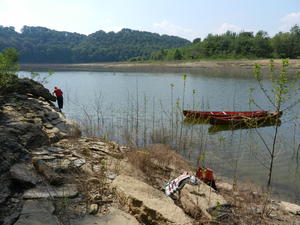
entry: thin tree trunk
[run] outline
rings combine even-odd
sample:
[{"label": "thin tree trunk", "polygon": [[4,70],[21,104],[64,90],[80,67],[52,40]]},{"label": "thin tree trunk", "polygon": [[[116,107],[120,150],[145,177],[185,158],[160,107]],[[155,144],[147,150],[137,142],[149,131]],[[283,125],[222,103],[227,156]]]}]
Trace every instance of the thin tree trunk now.
[{"label": "thin tree trunk", "polygon": [[272,146],[271,159],[269,171],[268,180],[267,186],[270,187],[271,183],[273,169],[273,165],[275,156],[275,149],[276,151],[275,147],[277,138],[278,130],[278,123],[276,122],[275,132]]}]

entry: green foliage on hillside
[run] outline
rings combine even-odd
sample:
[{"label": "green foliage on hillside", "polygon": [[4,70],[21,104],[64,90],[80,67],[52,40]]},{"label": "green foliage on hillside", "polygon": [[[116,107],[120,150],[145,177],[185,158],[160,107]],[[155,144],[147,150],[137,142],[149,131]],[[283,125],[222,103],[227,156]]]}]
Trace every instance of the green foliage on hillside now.
[{"label": "green foliage on hillside", "polygon": [[16,32],[14,27],[6,27],[0,26],[0,51],[6,48],[13,48],[20,52],[20,63],[69,63],[92,62],[102,62],[125,61],[131,58],[138,57],[149,57],[152,52],[162,49],[175,48],[181,47],[190,44],[190,41],[178,37],[163,35],[147,32],[136,31],[128,29],[124,29],[117,33],[113,32],[107,33],[103,31],[99,31],[89,35],[88,36],[76,33],[64,32],[57,31],[42,27],[37,27],[23,26],[21,33]]},{"label": "green foliage on hillside", "polygon": [[300,58],[300,29],[298,25],[294,25],[289,32],[284,33],[280,32],[270,39],[266,31],[260,31],[255,34],[252,32],[244,32],[236,33],[228,31],[224,34],[216,35],[209,34],[205,39],[196,38],[191,45],[180,48],[176,48],[167,50],[160,50],[152,53],[149,59],[154,60],[177,60],[184,59],[182,60],[205,59],[234,59],[247,58],[251,59],[258,58]]},{"label": "green foliage on hillside", "polygon": [[177,37],[124,29],[117,33],[100,31],[94,33],[87,36],[82,34],[57,31],[42,27],[34,27],[24,26],[21,33],[16,32],[14,27],[6,27],[0,26],[0,51],[6,48],[15,48],[20,54],[20,63],[72,63],[95,62],[137,61],[152,60],[188,60],[211,59],[237,59],[246,58],[250,59],[263,58],[300,58],[300,29],[298,25],[294,25],[289,32],[279,32],[273,37],[269,37],[266,31],[260,31],[256,33],[250,32],[244,32],[236,33],[228,31],[220,35],[209,34],[205,39],[196,38],[192,43],[184,39]]}]

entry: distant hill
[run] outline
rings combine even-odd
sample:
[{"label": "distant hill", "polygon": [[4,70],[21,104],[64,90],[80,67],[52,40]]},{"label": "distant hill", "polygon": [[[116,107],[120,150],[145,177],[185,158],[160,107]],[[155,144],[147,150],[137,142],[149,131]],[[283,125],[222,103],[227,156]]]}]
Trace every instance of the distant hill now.
[{"label": "distant hill", "polygon": [[104,62],[125,61],[131,58],[137,57],[141,58],[150,56],[152,52],[164,49],[183,47],[192,43],[185,39],[173,36],[163,35],[147,32],[128,29],[124,29],[119,32],[110,32],[98,31],[89,35],[67,32],[56,31],[43,27],[37,27],[23,26],[21,33],[16,32],[14,27],[6,27],[0,26],[0,51],[6,48],[16,48],[20,53],[20,63],[72,63],[95,62]]},{"label": "distant hill", "polygon": [[255,33],[244,31],[237,33],[229,31],[223,34],[208,34],[208,36],[202,40],[199,38],[194,39],[193,44],[179,48],[167,49],[168,50],[163,49],[152,53],[149,59],[154,60],[190,60],[213,59],[251,59],[274,58],[288,58],[295,59],[300,58],[300,29],[299,25],[294,25],[289,32],[280,32],[272,37],[269,37],[268,33],[262,30]]}]

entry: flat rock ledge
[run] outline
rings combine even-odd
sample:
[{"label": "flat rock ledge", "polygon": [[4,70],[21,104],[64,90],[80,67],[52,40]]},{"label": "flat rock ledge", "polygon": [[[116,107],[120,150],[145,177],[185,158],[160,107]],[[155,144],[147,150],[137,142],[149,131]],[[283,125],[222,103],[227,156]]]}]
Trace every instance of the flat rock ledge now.
[{"label": "flat rock ledge", "polygon": [[71,224],[78,225],[139,225],[140,223],[131,215],[120,210],[115,208],[111,208],[109,213],[105,215],[101,216],[88,215],[78,220],[72,222],[74,223]]},{"label": "flat rock ledge", "polygon": [[45,198],[49,199],[56,198],[73,198],[77,196],[78,195],[78,191],[76,186],[74,185],[65,185],[60,187],[48,186],[39,186],[35,188],[27,190],[25,192],[23,196],[24,199],[36,199]]},{"label": "flat rock ledge", "polygon": [[123,175],[120,175],[112,182],[111,187],[117,195],[119,199],[127,209],[130,214],[134,215],[138,220],[144,224],[186,224],[184,225],[192,224],[192,219],[185,214],[182,209],[175,205],[172,199],[168,197],[162,192],[152,187],[151,186],[132,177],[127,176]]},{"label": "flat rock ledge", "polygon": [[[21,214],[18,220],[14,225],[61,225],[60,221],[57,218],[54,214],[55,209],[52,202],[44,199],[40,199],[38,200],[29,200],[25,201]],[[97,216],[91,215],[87,215],[81,219],[71,220],[69,224],[74,225],[139,225],[139,222],[132,216],[120,210],[115,208],[111,208],[109,213],[105,215]]]},{"label": "flat rock ledge", "polygon": [[43,200],[28,200],[24,202],[23,208],[21,214],[18,220],[15,224],[16,225],[43,225],[41,224],[50,225],[58,225],[60,224],[58,220],[53,214],[53,213],[55,209],[51,201]]}]

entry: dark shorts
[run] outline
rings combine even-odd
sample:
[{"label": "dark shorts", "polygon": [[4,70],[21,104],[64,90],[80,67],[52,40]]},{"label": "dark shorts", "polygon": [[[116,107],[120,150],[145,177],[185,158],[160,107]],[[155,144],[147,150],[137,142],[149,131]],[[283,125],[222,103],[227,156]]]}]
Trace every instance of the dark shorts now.
[{"label": "dark shorts", "polygon": [[62,109],[63,107],[63,96],[57,96],[57,100],[59,109]]}]

